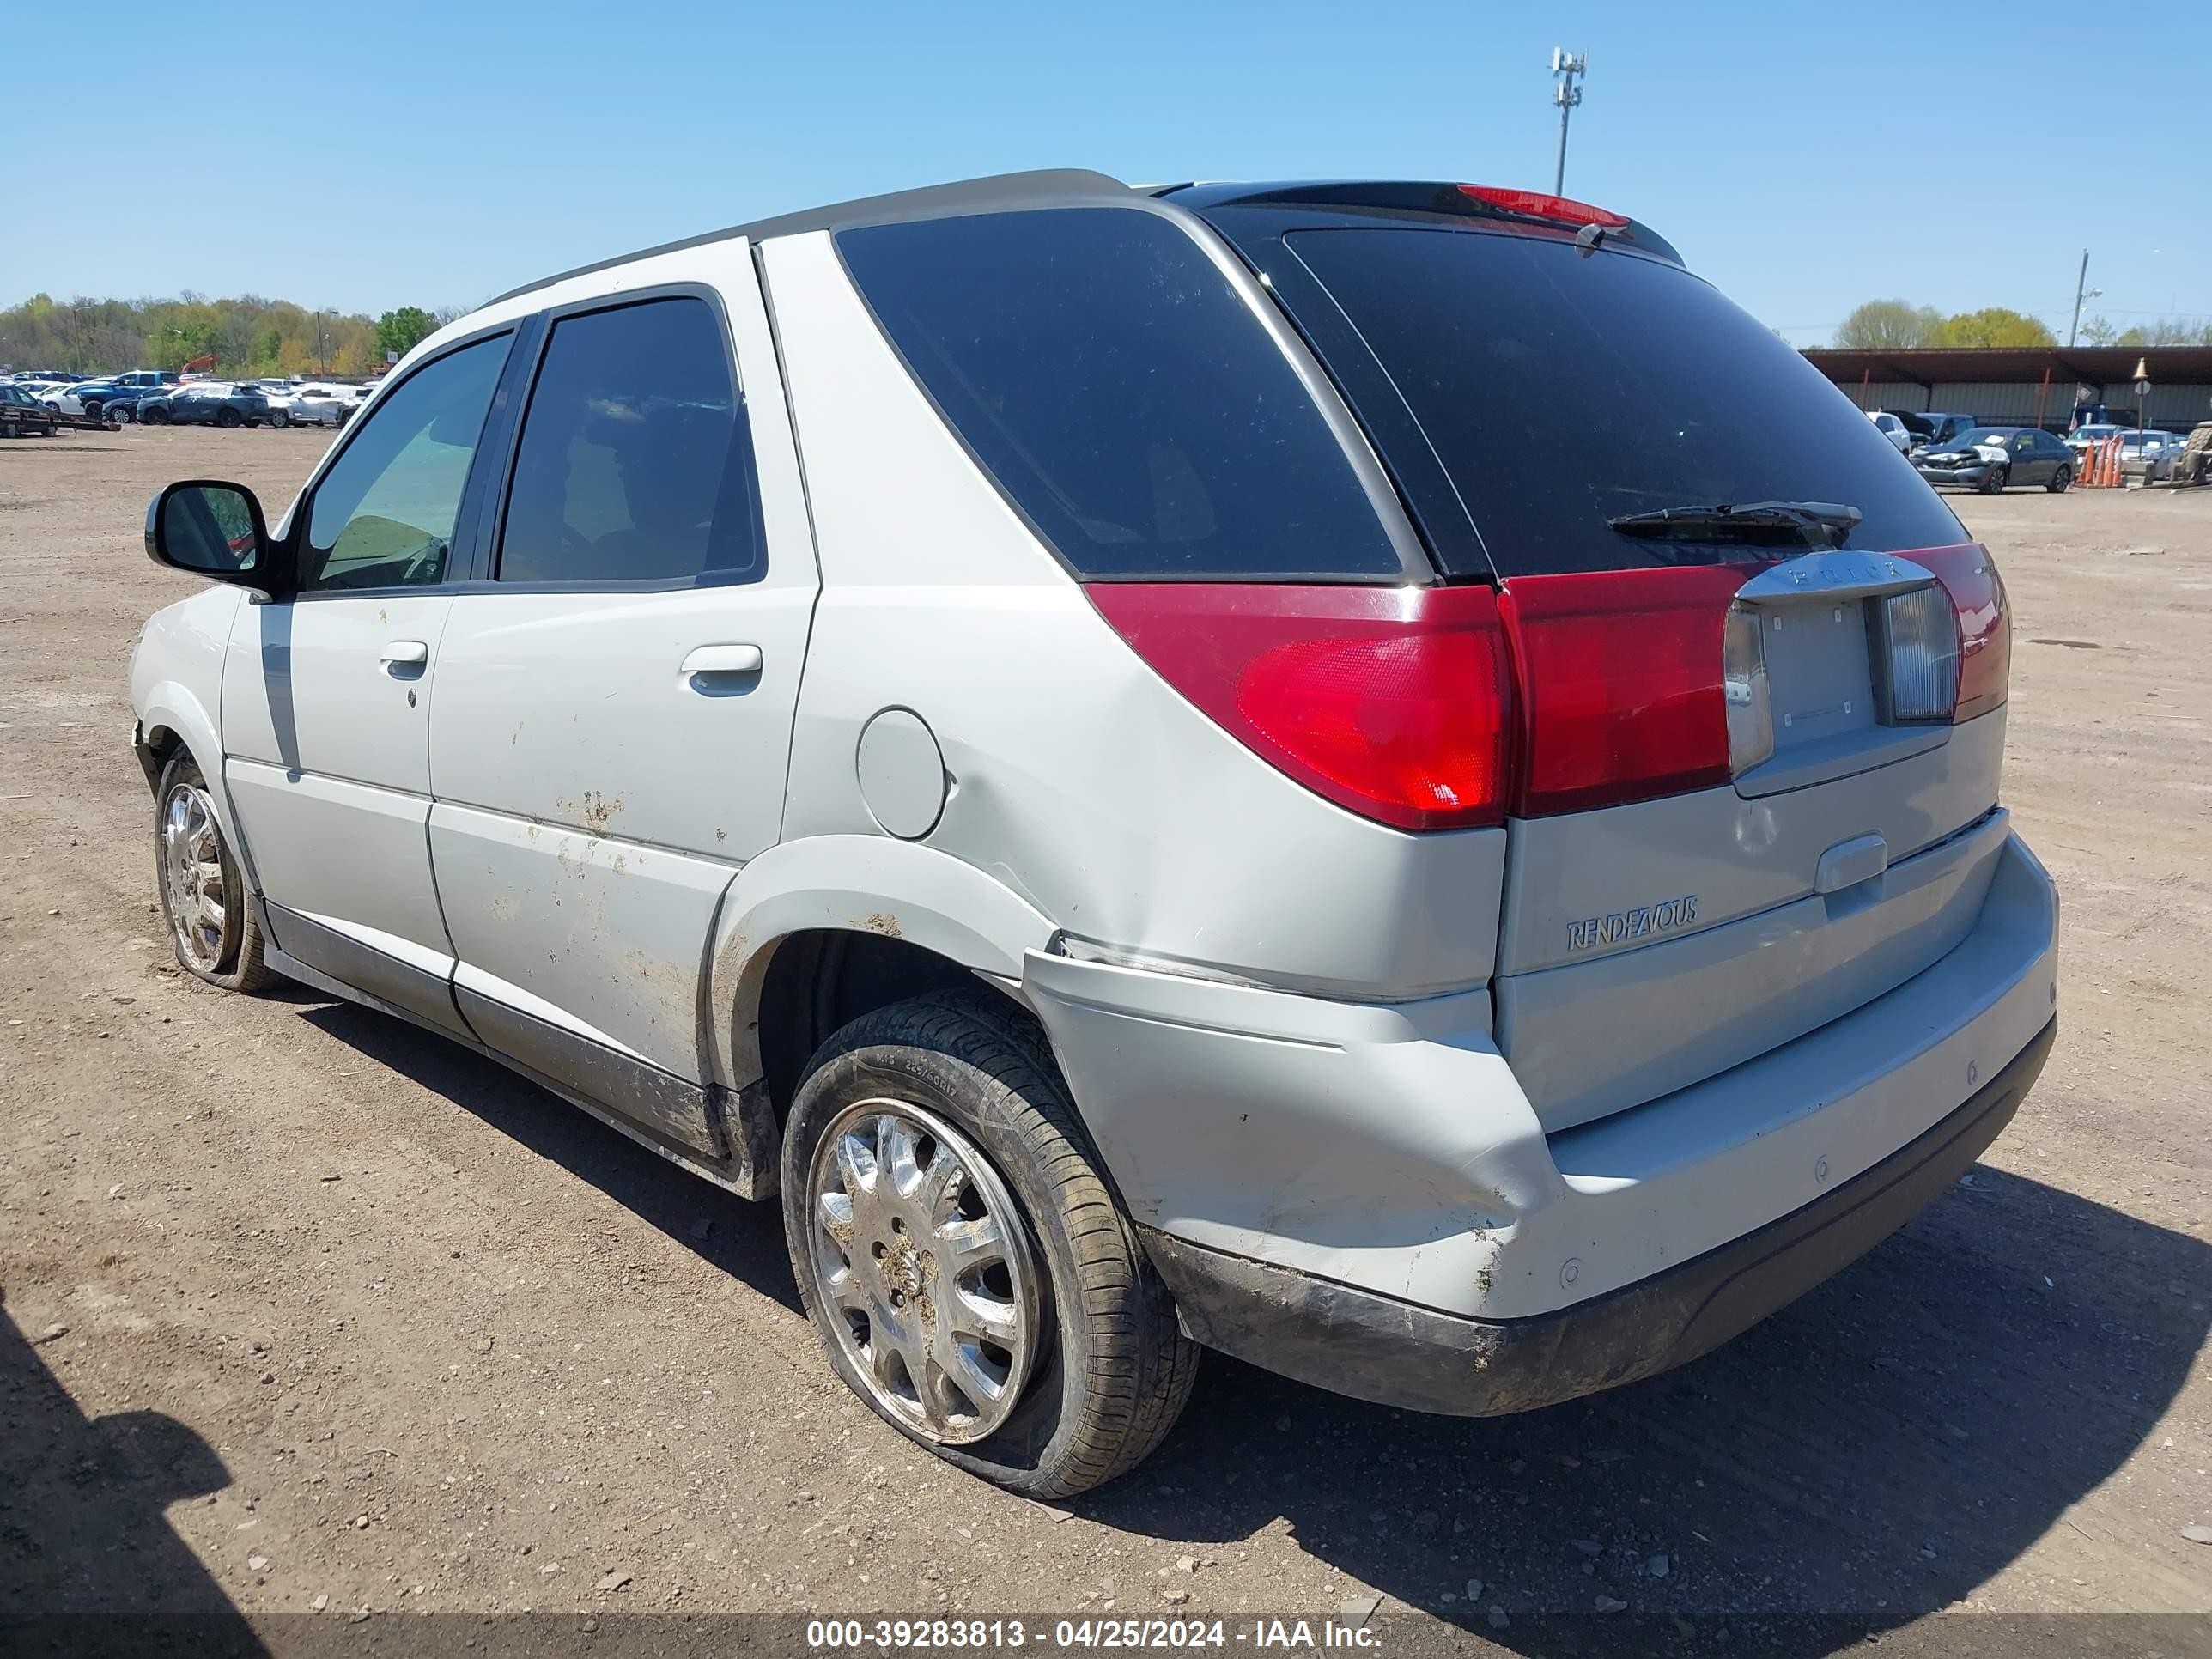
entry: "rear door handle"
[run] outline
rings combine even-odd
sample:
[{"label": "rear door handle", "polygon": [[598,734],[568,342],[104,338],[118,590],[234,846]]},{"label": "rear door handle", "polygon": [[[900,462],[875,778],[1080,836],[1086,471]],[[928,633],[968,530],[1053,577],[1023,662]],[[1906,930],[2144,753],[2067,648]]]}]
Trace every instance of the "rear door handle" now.
[{"label": "rear door handle", "polygon": [[701,646],[692,650],[682,661],[680,671],[684,676],[734,676],[759,674],[763,665],[763,652],[757,645],[726,643]]},{"label": "rear door handle", "polygon": [[428,657],[428,647],[425,641],[402,640],[389,642],[380,655],[380,663],[388,668],[426,665]]}]

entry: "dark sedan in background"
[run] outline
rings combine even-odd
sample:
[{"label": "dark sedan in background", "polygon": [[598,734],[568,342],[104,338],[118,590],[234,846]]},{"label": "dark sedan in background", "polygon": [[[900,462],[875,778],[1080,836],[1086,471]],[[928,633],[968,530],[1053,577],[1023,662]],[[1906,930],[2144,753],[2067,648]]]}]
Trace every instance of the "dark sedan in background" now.
[{"label": "dark sedan in background", "polygon": [[15,437],[32,434],[52,435],[56,428],[55,411],[27,392],[14,385],[0,385],[0,436]]},{"label": "dark sedan in background", "polygon": [[2038,484],[2054,493],[2063,492],[2073,481],[2075,458],[2065,444],[2054,435],[2034,428],[1978,426],[1914,456],[1914,464],[1929,484],[1971,487],[1984,493],[1998,493],[2012,484]]},{"label": "dark sedan in background", "polygon": [[146,424],[209,424],[229,428],[270,423],[276,410],[269,398],[257,388],[227,382],[194,381],[156,397],[142,397],[136,410],[137,418]]}]

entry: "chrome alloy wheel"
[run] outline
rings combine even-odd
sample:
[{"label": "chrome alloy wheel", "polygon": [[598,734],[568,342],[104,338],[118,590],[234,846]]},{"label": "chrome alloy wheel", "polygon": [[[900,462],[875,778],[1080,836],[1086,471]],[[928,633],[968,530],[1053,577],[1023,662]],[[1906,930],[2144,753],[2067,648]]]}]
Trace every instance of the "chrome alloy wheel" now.
[{"label": "chrome alloy wheel", "polygon": [[849,1107],[832,1121],[814,1152],[806,1194],[816,1298],[878,1403],[911,1430],[940,1444],[958,1445],[982,1440],[1002,1425],[1018,1401],[1042,1342],[1036,1247],[1007,1188],[975,1144],[942,1120],[907,1102],[872,1097]]},{"label": "chrome alloy wheel", "polygon": [[229,920],[229,902],[222,860],[218,828],[209,794],[201,785],[180,781],[173,787],[164,802],[161,822],[162,866],[170,921],[180,953],[191,966],[211,974],[221,969]]}]

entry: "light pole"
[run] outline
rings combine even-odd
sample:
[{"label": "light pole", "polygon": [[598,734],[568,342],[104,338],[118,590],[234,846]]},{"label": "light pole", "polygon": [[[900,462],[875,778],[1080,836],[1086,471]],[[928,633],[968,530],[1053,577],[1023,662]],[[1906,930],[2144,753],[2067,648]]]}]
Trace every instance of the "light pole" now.
[{"label": "light pole", "polygon": [[2101,289],[2088,289],[2086,284],[2086,274],[2089,252],[2085,248],[2083,252],[2077,282],[2077,289],[2068,343],[2069,348],[2075,345],[2079,327],[2081,310],[2085,298],[2100,297]]},{"label": "light pole", "polygon": [[1577,77],[1586,76],[1586,55],[1555,47],[1552,56],[1551,71],[1556,81],[1553,100],[1560,112],[1560,133],[1553,195],[1562,195],[1571,111],[1582,101],[1582,88],[1576,84]]},{"label": "light pole", "polygon": [[2147,357],[2140,356],[2135,372],[2134,390],[2137,398],[2137,443],[2138,457],[2143,466],[2142,484],[2147,490],[2151,485],[2150,459],[2144,444],[2143,432],[2147,423],[2147,405],[2150,386],[2147,368]]}]

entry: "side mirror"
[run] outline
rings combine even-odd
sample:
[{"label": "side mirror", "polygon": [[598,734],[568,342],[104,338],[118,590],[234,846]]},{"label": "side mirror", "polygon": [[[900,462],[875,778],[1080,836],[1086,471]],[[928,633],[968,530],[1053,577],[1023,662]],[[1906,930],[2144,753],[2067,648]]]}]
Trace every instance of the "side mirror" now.
[{"label": "side mirror", "polygon": [[261,507],[252,493],[240,485],[216,481],[185,481],[167,485],[149,503],[145,531],[145,548],[154,562],[245,587],[265,598],[273,597],[272,549]]}]

